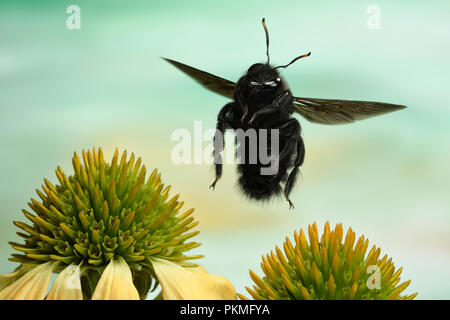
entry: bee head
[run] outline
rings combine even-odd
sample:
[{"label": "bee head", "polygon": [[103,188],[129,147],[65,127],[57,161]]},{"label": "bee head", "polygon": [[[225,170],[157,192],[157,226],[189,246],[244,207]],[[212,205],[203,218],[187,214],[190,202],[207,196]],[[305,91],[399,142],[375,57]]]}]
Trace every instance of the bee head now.
[{"label": "bee head", "polygon": [[269,65],[268,64],[256,63],[249,68],[247,72],[247,78],[250,86],[255,87],[259,86],[268,87],[276,87],[282,85],[282,80],[277,70],[276,70]]}]

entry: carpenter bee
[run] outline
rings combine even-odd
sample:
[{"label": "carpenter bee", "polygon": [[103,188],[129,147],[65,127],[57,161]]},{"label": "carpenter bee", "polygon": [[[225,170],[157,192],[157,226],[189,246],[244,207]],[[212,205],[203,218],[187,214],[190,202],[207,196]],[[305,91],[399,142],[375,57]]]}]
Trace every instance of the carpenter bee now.
[{"label": "carpenter bee", "polygon": [[[305,148],[301,133],[301,127],[298,121],[291,116],[295,112],[312,122],[324,124],[339,124],[348,123],[406,108],[406,106],[376,102],[340,100],[297,97],[293,96],[287,83],[280,75],[278,70],[287,67],[300,59],[310,56],[311,53],[300,55],[287,64],[274,67],[270,64],[269,47],[269,34],[264,18],[262,22],[265,33],[267,62],[253,64],[243,76],[236,83],[211,74],[170,59],[164,59],[211,91],[234,100],[227,104],[220,110],[217,120],[217,133],[214,139],[215,179],[210,187],[214,189],[222,174],[222,163],[221,153],[224,147],[223,133],[227,128],[244,130],[257,129],[278,130],[278,138],[277,169],[271,174],[261,174],[261,169],[265,166],[259,158],[254,162],[242,161],[238,166],[239,178],[238,182],[241,189],[248,198],[256,200],[267,200],[283,193],[292,210],[293,205],[289,197],[299,172],[299,168],[303,163],[305,155]],[[244,150],[241,156],[247,160],[249,156],[249,148],[245,148],[246,140],[243,140]],[[259,146],[259,141],[252,141]],[[273,151],[269,146],[268,153]],[[280,184],[284,184],[284,190]]]}]

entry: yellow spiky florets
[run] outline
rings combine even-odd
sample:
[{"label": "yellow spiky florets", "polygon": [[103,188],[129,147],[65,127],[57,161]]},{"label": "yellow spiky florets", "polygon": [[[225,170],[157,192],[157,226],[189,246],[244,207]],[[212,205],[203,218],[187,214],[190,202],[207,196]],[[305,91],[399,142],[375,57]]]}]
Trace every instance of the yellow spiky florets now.
[{"label": "yellow spiky florets", "polygon": [[[295,245],[287,237],[283,246],[284,252],[277,246],[275,251],[262,257],[261,267],[265,275],[262,279],[250,269],[250,275],[255,284],[252,288],[246,288],[253,298],[259,300],[273,299],[278,300],[333,299],[413,299],[418,293],[407,296],[400,296],[409,284],[410,280],[399,285],[401,268],[396,271],[391,258],[386,255],[380,260],[380,249],[374,245],[366,256],[369,241],[361,236],[355,244],[355,234],[350,227],[342,244],[343,232],[342,224],[337,224],[334,230],[330,230],[329,222],[326,222],[320,242],[316,223],[308,227],[309,243],[307,241],[303,230],[294,233]],[[240,299],[248,299],[244,296],[239,295]]]},{"label": "yellow spiky florets", "polygon": [[35,214],[23,209],[24,216],[31,221],[31,225],[21,222],[13,222],[26,233],[18,232],[25,240],[24,244],[10,242],[13,248],[22,253],[12,255],[11,261],[19,262],[24,267],[32,267],[49,262],[55,262],[54,272],[59,272],[71,264],[80,265],[84,297],[90,298],[103,271],[109,262],[114,259],[123,259],[129,266],[133,275],[133,281],[141,297],[145,297],[149,289],[157,284],[152,264],[151,257],[188,264],[187,260],[199,258],[203,256],[185,256],[184,252],[201,244],[194,242],[185,242],[190,238],[196,235],[198,231],[185,233],[198,224],[191,215],[193,208],[180,215],[179,211],[184,203],[178,201],[178,195],[170,199],[168,197],[170,186],[164,188],[159,173],[155,169],[146,181],[146,168],[141,165],[141,158],[136,160],[133,153],[127,161],[127,155],[124,151],[120,160],[117,148],[110,164],[104,161],[102,149],[82,153],[83,165],[75,152],[73,159],[74,176],[66,176],[59,166],[56,171],[59,184],[55,186],[44,178],[43,192],[36,190],[41,202],[34,199],[28,204]]}]

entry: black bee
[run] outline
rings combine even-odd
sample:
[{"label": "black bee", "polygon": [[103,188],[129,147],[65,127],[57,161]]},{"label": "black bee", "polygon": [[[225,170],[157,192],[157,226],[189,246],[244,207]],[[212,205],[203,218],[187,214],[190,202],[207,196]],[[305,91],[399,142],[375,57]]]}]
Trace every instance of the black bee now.
[{"label": "black bee", "polygon": [[[295,58],[288,64],[275,67],[270,65],[268,29],[263,18],[262,22],[266,37],[266,48],[267,62],[253,64],[243,76],[235,83],[170,59],[164,59],[188,75],[208,89],[214,92],[234,100],[226,105],[220,110],[217,121],[217,132],[222,134],[216,135],[214,140],[215,174],[215,179],[211,186],[213,190],[222,173],[222,163],[221,153],[223,149],[223,131],[228,128],[245,130],[252,129],[278,129],[279,135],[279,154],[277,160],[278,169],[271,174],[261,174],[261,169],[266,166],[258,159],[255,164],[245,161],[238,166],[239,178],[239,184],[245,195],[252,199],[259,200],[267,200],[282,193],[281,183],[284,183],[284,197],[289,202],[290,208],[294,208],[289,196],[295,183],[299,168],[304,161],[305,149],[299,122],[291,117],[294,112],[298,113],[310,121],[323,124],[338,124],[347,123],[406,108],[406,106],[375,102],[323,99],[294,97],[291,92],[285,80],[280,76],[278,69],[287,67],[299,59],[310,56],[311,52]],[[249,154],[244,142],[244,153],[240,156],[248,160]],[[274,151],[269,146],[267,155]]]}]

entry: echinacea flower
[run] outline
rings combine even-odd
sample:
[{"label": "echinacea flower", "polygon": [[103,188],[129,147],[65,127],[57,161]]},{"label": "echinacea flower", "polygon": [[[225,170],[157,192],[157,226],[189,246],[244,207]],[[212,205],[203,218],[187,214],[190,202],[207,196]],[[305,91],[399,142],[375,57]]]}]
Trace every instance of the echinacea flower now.
[{"label": "echinacea flower", "polygon": [[[261,267],[265,275],[262,279],[250,269],[250,275],[255,284],[252,288],[246,288],[250,295],[257,300],[273,299],[277,300],[332,299],[346,300],[387,299],[414,299],[418,293],[406,296],[399,295],[409,286],[410,280],[399,285],[402,268],[396,270],[392,261],[387,255],[380,259],[380,249],[374,245],[366,256],[368,240],[361,236],[355,244],[355,234],[350,227],[342,243],[343,233],[342,224],[337,224],[334,230],[330,230],[329,222],[326,222],[320,241],[316,223],[308,226],[309,244],[302,229],[294,234],[294,244],[287,238],[283,245],[284,254],[277,245],[276,254],[272,252],[262,259]],[[242,299],[248,299],[242,295],[237,295]]]},{"label": "echinacea flower", "polygon": [[[73,159],[74,175],[67,177],[59,166],[55,172],[59,183],[56,187],[45,178],[42,191],[36,190],[41,202],[32,198],[28,205],[34,213],[23,210],[24,215],[32,223],[14,222],[22,231],[17,234],[25,239],[23,244],[10,242],[13,248],[22,254],[12,254],[10,260],[21,264],[13,273],[0,275],[0,299],[144,299],[150,289],[154,290],[160,283],[164,299],[235,299],[233,285],[223,278],[211,275],[189,260],[201,258],[200,255],[186,256],[185,252],[201,244],[187,241],[199,232],[190,230],[198,224],[191,216],[193,209],[180,213],[183,202],[178,202],[179,194],[169,200],[170,186],[164,188],[158,171],[154,170],[146,181],[146,168],[141,165],[141,158],[136,160],[133,153],[128,161],[125,151],[120,160],[117,148],[109,165],[104,161],[102,149],[93,149],[92,153],[82,151],[83,165],[75,152]],[[50,290],[48,290],[52,273],[58,274]]]}]

